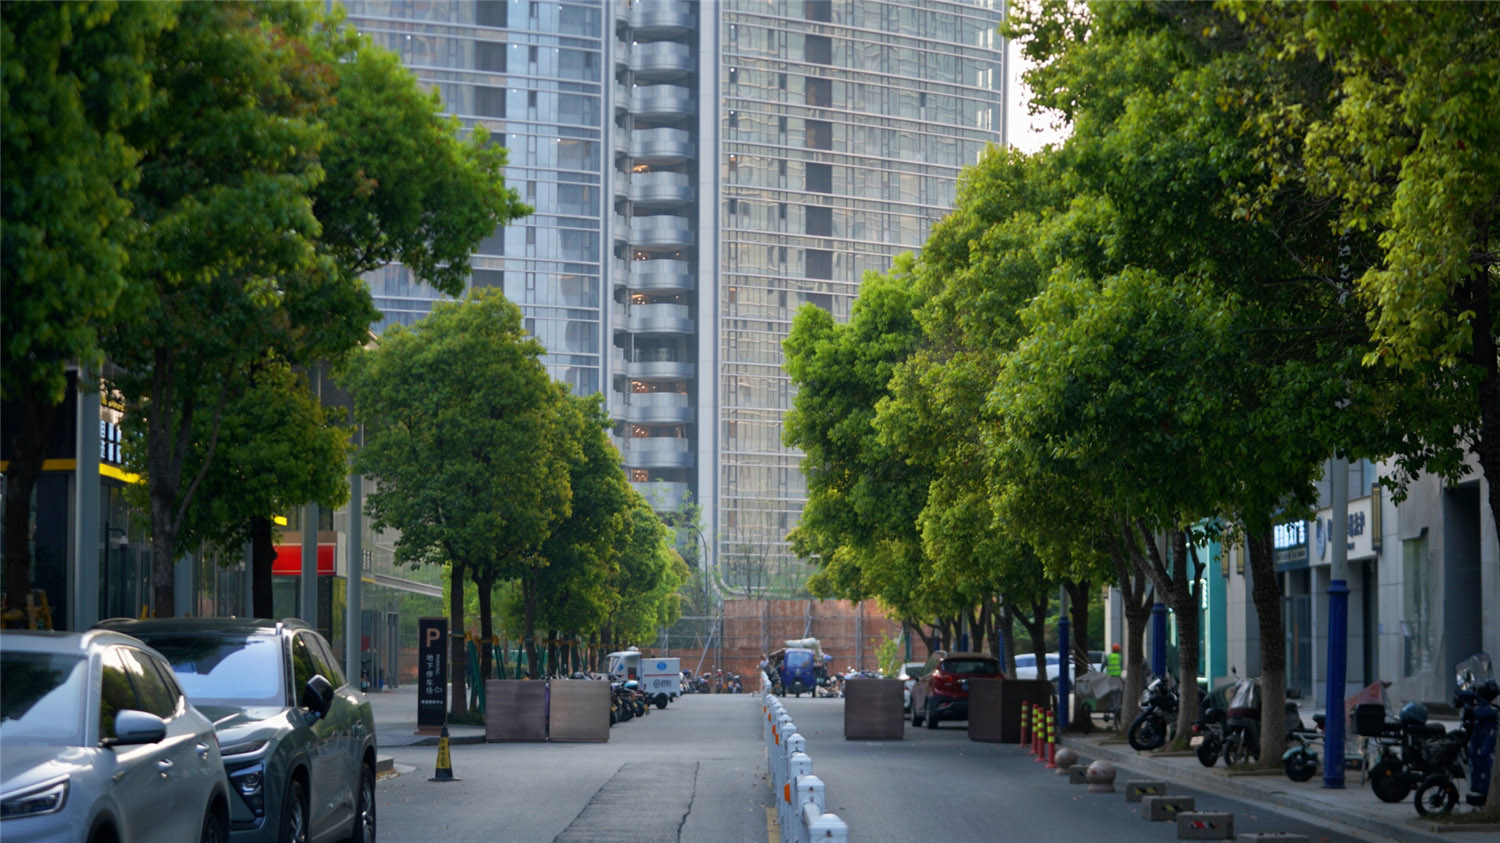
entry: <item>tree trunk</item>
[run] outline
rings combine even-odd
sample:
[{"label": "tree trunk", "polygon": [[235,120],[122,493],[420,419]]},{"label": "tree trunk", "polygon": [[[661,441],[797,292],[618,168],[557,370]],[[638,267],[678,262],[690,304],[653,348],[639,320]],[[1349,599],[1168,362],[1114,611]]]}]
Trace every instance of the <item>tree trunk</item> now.
[{"label": "tree trunk", "polygon": [[274,618],[273,568],[275,556],[273,537],[273,523],[270,517],[255,517],[250,519],[251,551],[252,613],[255,618],[270,619]]},{"label": "tree trunk", "polygon": [[468,712],[467,702],[466,661],[464,628],[464,600],[465,566],[454,560],[450,566],[450,711],[452,717],[465,717]]},{"label": "tree trunk", "polygon": [[1177,749],[1186,748],[1189,738],[1191,725],[1198,717],[1197,683],[1199,635],[1198,605],[1191,587],[1201,576],[1202,564],[1196,561],[1196,550],[1192,550],[1193,566],[1188,563],[1187,530],[1170,531],[1173,551],[1173,564],[1169,568],[1151,531],[1143,522],[1137,524],[1145,551],[1145,558],[1139,561],[1150,575],[1158,593],[1165,595],[1172,610],[1177,628],[1179,708],[1176,737],[1171,747]]},{"label": "tree trunk", "polygon": [[480,670],[478,679],[481,683],[492,677],[493,665],[491,642],[493,633],[492,597],[495,581],[493,573],[476,578],[476,586],[478,593],[481,632],[478,644]]},{"label": "tree trunk", "polygon": [[527,653],[529,678],[540,678],[540,669],[537,661],[538,657],[535,634],[536,598],[534,593],[535,585],[530,576],[521,578],[524,610],[523,637]]},{"label": "tree trunk", "polygon": [[550,630],[547,642],[547,658],[546,662],[548,674],[555,676],[560,675],[558,664],[559,653],[557,643],[559,632],[555,630]]},{"label": "tree trunk", "polygon": [[[1062,584],[1068,596],[1071,632],[1070,645],[1070,654],[1060,654],[1060,671],[1072,670],[1068,674],[1071,688],[1076,689],[1076,677],[1094,668],[1089,663],[1088,652],[1089,648],[1088,629],[1090,582],[1085,580],[1080,582],[1066,581]],[[1075,692],[1073,717],[1069,727],[1073,730],[1091,731],[1093,724],[1090,704]]]},{"label": "tree trunk", "polygon": [[[59,404],[42,401],[33,396],[23,400],[23,421],[11,442],[11,458],[5,476],[5,501],[4,508],[5,610],[22,612],[18,626],[29,626],[24,610],[31,583],[31,512],[34,490],[41,475]],[[49,602],[61,603],[64,595],[49,596]]]},{"label": "tree trunk", "polygon": [[1111,553],[1125,618],[1122,669],[1124,685],[1119,726],[1123,728],[1133,721],[1139,713],[1139,703],[1148,670],[1144,650],[1144,643],[1154,597],[1150,578],[1143,566],[1135,560],[1135,541],[1127,526],[1121,531],[1119,540],[1112,542]]},{"label": "tree trunk", "polygon": [[1015,613],[1009,603],[1001,599],[998,612],[999,616],[998,628],[1000,637],[1004,642],[1003,650],[1005,655],[1002,665],[1002,669],[1008,677],[1015,677],[1016,638],[1014,633]]},{"label": "tree trunk", "polygon": [[[1262,699],[1260,767],[1278,766],[1285,747],[1286,724],[1284,706],[1286,686],[1285,675],[1285,644],[1281,633],[1283,629],[1281,589],[1274,570],[1274,548],[1272,531],[1268,528],[1247,536],[1247,549],[1250,560],[1252,598],[1260,626],[1261,682]],[[1341,752],[1343,747],[1331,749]]]}]

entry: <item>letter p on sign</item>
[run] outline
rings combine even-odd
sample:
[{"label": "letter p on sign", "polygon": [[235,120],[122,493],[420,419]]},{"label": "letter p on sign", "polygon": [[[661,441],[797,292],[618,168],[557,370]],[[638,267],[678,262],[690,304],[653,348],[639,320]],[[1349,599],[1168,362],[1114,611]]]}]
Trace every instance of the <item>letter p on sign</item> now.
[{"label": "letter p on sign", "polygon": [[425,630],[427,639],[426,644],[430,646],[438,643],[441,637],[441,630],[436,627],[430,627]]}]

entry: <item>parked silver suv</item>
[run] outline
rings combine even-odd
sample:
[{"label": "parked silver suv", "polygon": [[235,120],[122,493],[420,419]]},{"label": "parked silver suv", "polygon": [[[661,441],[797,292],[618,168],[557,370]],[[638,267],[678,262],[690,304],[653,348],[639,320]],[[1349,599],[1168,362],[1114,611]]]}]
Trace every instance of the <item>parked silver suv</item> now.
[{"label": "parked silver suv", "polygon": [[224,763],[231,783],[230,840],[310,843],[345,839],[373,843],[376,831],[375,772],[376,739],[371,707],[356,687],[349,684],[325,639],[303,621],[218,618],[183,618],[146,620],[111,619],[99,625],[130,634],[150,644],[167,659],[192,703],[215,722]]}]

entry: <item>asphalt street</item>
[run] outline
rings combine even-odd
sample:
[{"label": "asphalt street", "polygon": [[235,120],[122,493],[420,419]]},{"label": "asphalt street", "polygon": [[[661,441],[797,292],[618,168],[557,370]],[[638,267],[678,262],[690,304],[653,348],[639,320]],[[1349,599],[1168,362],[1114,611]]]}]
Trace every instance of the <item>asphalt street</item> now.
[{"label": "asphalt street", "polygon": [[[402,841],[702,841],[706,843],[761,843],[768,839],[768,810],[772,805],[756,695],[688,695],[668,708],[610,729],[610,742],[597,744],[529,743],[452,744],[449,751],[456,782],[431,783],[438,751],[432,746],[387,747],[400,774],[380,780],[381,840]],[[901,741],[849,741],[842,738],[843,700],[802,698],[784,701],[807,742],[815,773],[826,783],[829,807],[848,822],[852,841],[1175,841],[1176,825],[1143,820],[1139,805],[1125,803],[1123,793],[1093,794],[1046,769],[1017,746],[969,742],[963,722],[945,722],[939,730],[908,727]],[[1237,832],[1276,831],[1301,833],[1320,843],[1390,839],[1268,804],[1175,786],[1172,790],[1194,796],[1200,809],[1234,811]],[[1149,777],[1126,768],[1117,780]]]}]

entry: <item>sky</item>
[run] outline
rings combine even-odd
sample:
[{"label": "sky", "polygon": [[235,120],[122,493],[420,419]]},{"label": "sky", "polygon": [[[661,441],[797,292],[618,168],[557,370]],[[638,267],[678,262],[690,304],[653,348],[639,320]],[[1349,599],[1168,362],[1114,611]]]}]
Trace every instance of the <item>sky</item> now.
[{"label": "sky", "polygon": [[1013,42],[1008,45],[1008,66],[1010,70],[1010,97],[1007,110],[1008,138],[1012,146],[1026,153],[1033,153],[1050,143],[1059,143],[1067,136],[1067,132],[1051,128],[1050,123],[1055,122],[1055,114],[1034,116],[1027,113],[1027,106],[1030,96],[1030,91],[1021,80],[1021,74],[1027,65],[1018,45]]}]

